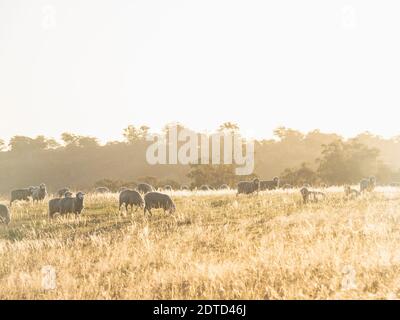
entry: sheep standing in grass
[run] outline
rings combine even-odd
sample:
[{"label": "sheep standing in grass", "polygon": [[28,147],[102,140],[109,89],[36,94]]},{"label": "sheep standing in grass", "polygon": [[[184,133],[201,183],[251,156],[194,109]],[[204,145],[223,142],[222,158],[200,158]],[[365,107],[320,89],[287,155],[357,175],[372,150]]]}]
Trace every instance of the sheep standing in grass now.
[{"label": "sheep standing in grass", "polygon": [[316,191],[311,191],[306,188],[306,187],[302,187],[304,188],[301,188],[300,192],[303,198],[303,202],[306,203],[307,203],[310,201],[314,202],[318,202],[318,198],[321,197],[321,198],[325,198],[326,196],[324,193]]},{"label": "sheep standing in grass", "polygon": [[228,190],[229,188],[230,187],[226,184],[222,184],[219,188],[221,190]]},{"label": "sheep standing in grass", "polygon": [[37,201],[35,202],[43,201],[47,194],[47,192],[46,185],[42,183],[39,187],[35,187],[32,192],[32,196],[33,202]]},{"label": "sheep standing in grass", "polygon": [[64,197],[65,193],[70,191],[69,188],[63,188],[61,189],[57,192],[57,193],[60,198],[63,197]]},{"label": "sheep standing in grass", "polygon": [[274,177],[272,181],[264,180],[260,181],[260,190],[274,190],[279,188],[280,181],[278,177]]},{"label": "sheep standing in grass", "polygon": [[95,193],[102,194],[108,193],[111,191],[106,187],[99,187],[95,189]]},{"label": "sheep standing in grass", "polygon": [[168,191],[172,191],[173,190],[171,185],[165,185],[163,188],[163,190]]},{"label": "sheep standing in grass", "polygon": [[366,191],[371,192],[375,189],[376,184],[376,180],[375,177],[371,176],[372,177],[366,178],[361,180],[360,185],[360,191],[361,193]]},{"label": "sheep standing in grass", "polygon": [[11,191],[11,195],[10,206],[11,206],[13,202],[18,200],[29,201],[32,196],[33,188],[31,187],[29,188],[13,190]]},{"label": "sheep standing in grass", "polygon": [[146,214],[147,210],[152,216],[151,209],[156,209],[161,208],[164,210],[164,214],[167,210],[170,214],[175,213],[176,207],[169,195],[164,194],[157,192],[149,192],[151,193],[147,193],[144,197],[145,205],[144,210],[144,214]]},{"label": "sheep standing in grass", "polygon": [[260,183],[259,179],[255,178],[254,180],[249,182],[247,181],[242,181],[238,183],[237,187],[238,191],[237,190],[237,195],[242,194],[251,194],[255,192],[259,193],[258,192],[260,188]]},{"label": "sheep standing in grass", "polygon": [[190,190],[189,186],[185,185],[182,185],[180,189],[183,191],[185,190],[188,191]]},{"label": "sheep standing in grass", "polygon": [[60,204],[59,202],[60,208],[60,214],[64,214],[71,213],[79,214],[82,212],[83,208],[84,197],[84,193],[80,192],[78,192],[75,197],[70,197],[70,196],[60,199]]},{"label": "sheep standing in grass", "polygon": [[355,198],[359,196],[360,196],[360,192],[357,190],[351,188],[350,186],[346,185],[344,187],[345,196],[348,198]]},{"label": "sheep standing in grass", "polygon": [[204,185],[200,186],[199,190],[203,191],[207,191],[211,190],[211,189],[209,185]]},{"label": "sheep standing in grass", "polygon": [[0,224],[3,223],[7,225],[9,224],[11,220],[11,216],[9,210],[6,205],[0,204]]},{"label": "sheep standing in grass", "polygon": [[155,190],[154,187],[149,184],[145,183],[140,183],[139,185],[138,183],[137,190],[138,192],[144,194],[151,192]]},{"label": "sheep standing in grass", "polygon": [[136,212],[139,207],[144,209],[144,201],[140,193],[135,190],[125,189],[127,190],[122,191],[119,196],[119,209],[121,209],[121,207],[124,203],[126,211],[128,211],[128,206],[130,206],[132,211],[133,210],[133,206],[136,206]]},{"label": "sheep standing in grass", "polygon": [[49,210],[49,216],[51,219],[54,215],[54,214],[62,212],[61,211],[60,202],[62,198],[72,198],[72,192],[68,191],[66,191],[63,195],[63,197],[62,197],[51,199],[48,204]]}]

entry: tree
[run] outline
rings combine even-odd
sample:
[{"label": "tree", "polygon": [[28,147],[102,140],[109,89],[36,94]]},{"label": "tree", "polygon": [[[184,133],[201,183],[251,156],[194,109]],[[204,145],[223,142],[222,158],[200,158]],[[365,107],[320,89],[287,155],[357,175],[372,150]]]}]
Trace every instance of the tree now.
[{"label": "tree", "polygon": [[207,164],[191,164],[189,173],[187,175],[192,181],[192,187],[199,187],[202,185],[206,184],[214,187],[218,187],[223,184],[227,184],[233,186],[236,181],[237,181],[237,177],[235,173],[235,169],[234,165],[226,165],[222,164],[218,165]]},{"label": "tree", "polygon": [[57,147],[58,143],[54,139],[50,139],[40,135],[33,139],[29,137],[23,136],[15,136],[11,138],[9,144],[11,151],[18,152],[31,152],[35,151],[52,149]]},{"label": "tree", "polygon": [[224,132],[235,133],[239,132],[239,127],[236,123],[230,122],[226,122],[222,124],[221,124],[218,130],[220,132]]},{"label": "tree", "polygon": [[310,184],[315,184],[319,179],[319,178],[316,172],[309,168],[307,163],[302,163],[300,167],[295,169],[285,169],[283,173],[281,175],[281,179],[284,184],[288,183],[292,185],[299,186],[301,186],[307,183]]},{"label": "tree", "polygon": [[149,132],[150,127],[143,125],[138,128],[132,125],[129,125],[128,127],[123,130],[123,135],[127,143],[132,144],[133,144],[138,141],[142,141],[145,140]]},{"label": "tree", "polygon": [[357,182],[364,177],[374,175],[377,169],[379,150],[368,147],[355,141],[351,141],[346,143],[341,140],[323,146],[322,158],[316,160],[319,164],[318,172],[322,179],[328,183],[337,185]]},{"label": "tree", "polygon": [[97,147],[99,146],[98,139],[94,137],[86,136],[82,136],[69,133],[62,133],[61,137],[64,143],[67,147],[73,147],[90,148]]}]

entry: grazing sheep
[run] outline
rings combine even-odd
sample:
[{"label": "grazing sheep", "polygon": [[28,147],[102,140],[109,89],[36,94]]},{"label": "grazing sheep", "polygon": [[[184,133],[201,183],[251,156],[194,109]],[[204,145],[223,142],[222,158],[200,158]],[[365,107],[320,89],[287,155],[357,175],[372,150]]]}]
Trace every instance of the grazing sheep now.
[{"label": "grazing sheep", "polygon": [[204,191],[210,191],[211,189],[209,185],[201,185],[199,189],[199,190]]},{"label": "grazing sheep", "polygon": [[389,185],[392,187],[400,187],[400,182],[393,182]]},{"label": "grazing sheep", "polygon": [[164,214],[167,210],[170,214],[175,213],[176,207],[169,195],[160,193],[158,192],[149,192],[151,193],[147,193],[144,197],[145,205],[144,209],[144,213],[145,215],[147,210],[152,216],[151,209],[156,209],[161,208],[164,210]]},{"label": "grazing sheep", "polygon": [[345,196],[349,198],[357,197],[360,196],[360,192],[357,190],[351,188],[350,186],[346,185],[344,187]]},{"label": "grazing sheep", "polygon": [[57,193],[60,198],[63,197],[65,193],[70,191],[69,188],[64,188],[60,189]]},{"label": "grazing sheep", "polygon": [[119,193],[120,193],[124,191],[130,189],[127,187],[122,187],[119,189]]},{"label": "grazing sheep", "polygon": [[34,189],[31,187],[29,188],[13,190],[12,189],[11,194],[10,207],[14,201],[21,200],[27,201],[31,200],[28,198],[32,197],[32,193]]},{"label": "grazing sheep", "polygon": [[189,186],[186,185],[182,185],[180,189],[183,191],[184,190],[188,190],[186,191],[190,190]]},{"label": "grazing sheep", "polygon": [[119,196],[119,209],[121,209],[121,207],[124,203],[126,211],[128,211],[128,206],[131,206],[131,210],[133,210],[133,206],[136,206],[136,212],[139,207],[144,209],[144,201],[140,193],[135,190],[125,189],[127,190],[122,191]]},{"label": "grazing sheep", "polygon": [[145,183],[141,183],[139,184],[138,184],[137,188],[136,188],[138,192],[143,193],[141,194],[145,194],[151,192],[155,190],[154,187],[149,184]]},{"label": "grazing sheep", "polygon": [[220,186],[219,189],[221,190],[225,190],[229,189],[229,186],[226,184],[224,184]]},{"label": "grazing sheep", "polygon": [[80,192],[78,192],[75,197],[67,197],[60,199],[60,204],[59,202],[60,208],[60,214],[64,214],[71,213],[79,214],[81,213],[83,209],[84,193]]},{"label": "grazing sheep", "polygon": [[9,224],[11,220],[11,216],[9,210],[6,205],[0,204],[0,223],[3,223],[7,225]]},{"label": "grazing sheep", "polygon": [[102,194],[108,193],[111,191],[106,187],[98,187],[95,189],[95,193]]},{"label": "grazing sheep", "polygon": [[246,181],[242,181],[238,183],[237,187],[238,191],[237,190],[237,195],[242,194],[251,194],[255,192],[259,193],[258,192],[260,188],[260,183],[259,179],[255,178],[254,180],[250,182]]},{"label": "grazing sheep", "polygon": [[39,187],[35,187],[32,192],[32,196],[33,202],[37,201],[35,202],[43,201],[47,194],[47,192],[46,185],[42,183]]},{"label": "grazing sheep", "polygon": [[327,197],[326,196],[324,193],[316,191],[309,191],[306,187],[302,187],[304,188],[301,188],[300,192],[303,198],[303,202],[306,203],[310,201],[314,202],[318,202],[318,198],[319,196],[323,198]]},{"label": "grazing sheep", "polygon": [[73,192],[67,191],[63,194],[63,197],[55,198],[50,200],[48,204],[49,210],[49,217],[51,218],[53,217],[55,213],[60,213],[61,211],[60,206],[60,202],[62,198],[72,198],[73,194],[71,193]]},{"label": "grazing sheep", "polygon": [[279,187],[280,181],[278,177],[274,177],[273,180],[269,181],[265,180],[260,181],[260,190],[271,190],[278,189]]},{"label": "grazing sheep", "polygon": [[360,191],[361,193],[366,191],[371,192],[375,189],[376,184],[376,180],[375,177],[371,176],[372,177],[362,179],[360,182]]},{"label": "grazing sheep", "polygon": [[173,190],[171,186],[169,185],[165,185],[163,188],[163,190],[170,191],[172,191]]}]

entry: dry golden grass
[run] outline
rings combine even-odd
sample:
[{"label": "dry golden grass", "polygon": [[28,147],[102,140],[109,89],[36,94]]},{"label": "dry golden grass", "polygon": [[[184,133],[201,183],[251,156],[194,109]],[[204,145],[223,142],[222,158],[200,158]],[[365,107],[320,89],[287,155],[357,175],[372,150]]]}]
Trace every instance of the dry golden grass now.
[{"label": "dry golden grass", "polygon": [[[13,220],[9,226],[0,225],[0,299],[345,299],[400,298],[400,193],[394,189],[382,189],[356,200],[345,201],[341,188],[328,190],[328,198],[321,203],[302,205],[299,192],[276,191],[252,196],[235,197],[234,192],[177,193],[173,195],[178,211],[172,216],[156,210],[151,218],[144,218],[142,210],[132,214],[119,213],[117,206],[117,195],[87,196],[84,213],[80,217],[68,216],[48,221],[46,203],[36,205],[20,203],[12,207]],[[56,271],[56,290],[45,290],[42,285],[44,266],[53,266]]]}]

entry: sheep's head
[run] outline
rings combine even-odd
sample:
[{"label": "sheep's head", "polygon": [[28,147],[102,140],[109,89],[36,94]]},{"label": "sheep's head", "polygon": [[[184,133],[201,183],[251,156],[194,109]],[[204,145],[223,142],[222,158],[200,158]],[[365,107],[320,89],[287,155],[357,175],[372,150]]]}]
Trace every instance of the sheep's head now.
[{"label": "sheep's head", "polygon": [[253,181],[253,184],[257,187],[261,186],[260,185],[260,180],[257,178],[256,177]]},{"label": "sheep's head", "polygon": [[45,190],[46,189],[46,185],[43,183],[42,184],[41,183],[39,187],[41,190]]},{"label": "sheep's head", "polygon": [[86,195],[82,192],[78,192],[76,195],[76,198],[80,200],[83,200],[84,199],[84,195]]},{"label": "sheep's head", "polygon": [[172,214],[173,213],[176,211],[176,207],[174,203],[172,202],[170,206],[169,212]]},{"label": "sheep's head", "polygon": [[273,180],[275,183],[279,182],[279,177],[274,177]]}]

